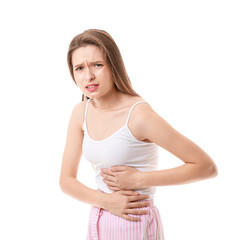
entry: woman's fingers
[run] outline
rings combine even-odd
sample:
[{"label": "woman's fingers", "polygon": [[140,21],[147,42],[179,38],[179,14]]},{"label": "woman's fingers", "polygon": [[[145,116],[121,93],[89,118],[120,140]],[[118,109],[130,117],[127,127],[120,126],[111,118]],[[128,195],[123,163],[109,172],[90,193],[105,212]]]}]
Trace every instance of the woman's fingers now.
[{"label": "woman's fingers", "polygon": [[149,195],[144,195],[146,194],[141,195],[143,194],[138,194],[137,196],[133,196],[133,195],[129,197],[129,201],[132,202],[134,202],[148,199],[149,197]]},{"label": "woman's fingers", "polygon": [[120,191],[120,188],[116,187],[114,187],[108,186],[109,189],[113,191]]},{"label": "woman's fingers", "polygon": [[118,185],[113,182],[108,180],[104,180],[102,181],[108,185],[108,186],[113,187],[118,187],[116,186]]},{"label": "woman's fingers", "polygon": [[140,202],[132,202],[128,204],[130,205],[128,205],[130,209],[135,208],[141,208],[150,206],[150,202],[146,201],[142,201]]},{"label": "woman's fingers", "polygon": [[150,206],[150,202],[145,200],[149,198],[149,196],[147,195],[142,195],[132,190],[123,190],[119,191],[116,191],[110,194],[111,198],[110,204],[108,204],[106,210],[113,214],[121,217],[129,221],[138,221],[142,220],[137,216],[148,214],[148,209],[145,208],[149,206]]},{"label": "woman's fingers", "polygon": [[103,180],[105,184],[106,183],[108,186],[117,187],[118,187],[118,184],[114,182],[107,180]]},{"label": "woman's fingers", "polygon": [[124,171],[129,167],[125,166],[115,166],[111,168],[112,173],[113,172],[117,172]]},{"label": "woman's fingers", "polygon": [[139,215],[139,216],[148,214],[148,210],[144,209],[126,209],[122,215],[123,218],[129,221],[134,221],[136,222],[141,220],[140,218],[135,216],[135,215]]},{"label": "woman's fingers", "polygon": [[137,209],[126,209],[125,212],[125,214],[138,215],[144,215],[148,214],[148,210],[144,209],[146,210],[141,209],[143,210]]},{"label": "woman's fingers", "polygon": [[101,175],[105,180],[114,181],[116,180],[115,176],[103,173]]},{"label": "woman's fingers", "polygon": [[136,222],[141,220],[142,219],[133,215],[144,215],[148,214],[148,210],[142,210],[132,209],[129,209],[125,210],[125,211],[124,215],[123,213],[121,217],[129,221],[133,221]]},{"label": "woman's fingers", "polygon": [[111,176],[115,176],[114,171],[113,173],[110,169],[106,169],[102,168],[101,171],[101,176],[103,174]]},{"label": "woman's fingers", "polygon": [[130,190],[122,190],[118,192],[121,194],[127,196],[137,196],[141,195],[137,192]]}]

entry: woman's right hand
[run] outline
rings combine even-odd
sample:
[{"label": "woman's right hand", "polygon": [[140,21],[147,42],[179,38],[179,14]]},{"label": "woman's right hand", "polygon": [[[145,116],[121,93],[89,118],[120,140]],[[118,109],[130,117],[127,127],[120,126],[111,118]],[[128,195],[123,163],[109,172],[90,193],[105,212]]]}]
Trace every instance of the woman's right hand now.
[{"label": "woman's right hand", "polygon": [[150,202],[144,200],[148,199],[150,197],[147,195],[142,195],[136,192],[127,190],[120,190],[122,191],[117,191],[112,193],[107,196],[105,200],[104,209],[115,215],[123,218],[127,220],[136,222],[141,220],[141,219],[137,217],[131,216],[128,214],[135,215],[144,215],[148,213],[148,210],[140,209],[135,209],[138,208],[142,208],[150,206]]}]

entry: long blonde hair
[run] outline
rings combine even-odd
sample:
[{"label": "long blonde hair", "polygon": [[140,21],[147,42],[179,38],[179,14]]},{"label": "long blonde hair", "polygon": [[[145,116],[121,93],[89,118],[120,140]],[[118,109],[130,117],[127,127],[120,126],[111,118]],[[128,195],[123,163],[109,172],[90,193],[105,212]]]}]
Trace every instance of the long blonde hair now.
[{"label": "long blonde hair", "polygon": [[[140,96],[133,89],[130,80],[126,71],[124,63],[120,52],[116,44],[111,36],[107,32],[103,30],[93,29],[89,29],[78,35],[73,38],[69,46],[69,49],[67,55],[67,59],[68,65],[72,78],[76,84],[73,71],[72,58],[73,51],[81,47],[89,45],[93,45],[97,46],[101,50],[108,65],[111,71],[113,80],[117,90],[121,92],[135,96]],[[83,101],[84,99],[84,93],[83,95]]]}]

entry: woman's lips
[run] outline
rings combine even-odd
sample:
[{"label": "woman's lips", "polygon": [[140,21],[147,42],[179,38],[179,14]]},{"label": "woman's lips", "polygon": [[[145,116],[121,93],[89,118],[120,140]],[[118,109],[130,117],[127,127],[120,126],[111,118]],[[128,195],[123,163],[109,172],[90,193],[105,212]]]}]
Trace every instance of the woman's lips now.
[{"label": "woman's lips", "polygon": [[88,84],[85,88],[89,91],[92,92],[98,89],[99,84],[91,84],[89,86]]}]

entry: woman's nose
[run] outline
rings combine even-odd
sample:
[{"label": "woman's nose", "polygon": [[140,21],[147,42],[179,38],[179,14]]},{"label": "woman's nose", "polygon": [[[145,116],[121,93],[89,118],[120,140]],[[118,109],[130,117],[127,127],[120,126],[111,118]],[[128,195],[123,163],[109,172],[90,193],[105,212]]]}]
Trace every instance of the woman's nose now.
[{"label": "woman's nose", "polygon": [[90,80],[94,79],[95,77],[94,73],[92,72],[90,68],[87,68],[85,74],[85,80],[89,81]]}]

